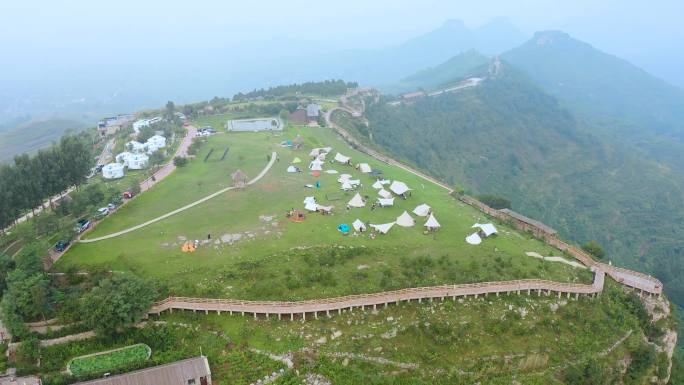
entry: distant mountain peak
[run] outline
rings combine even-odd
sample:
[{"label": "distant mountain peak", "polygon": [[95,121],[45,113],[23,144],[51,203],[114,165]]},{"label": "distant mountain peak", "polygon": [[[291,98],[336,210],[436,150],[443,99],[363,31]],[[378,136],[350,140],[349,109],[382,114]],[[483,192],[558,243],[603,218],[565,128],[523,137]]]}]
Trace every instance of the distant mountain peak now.
[{"label": "distant mountain peak", "polygon": [[441,28],[465,28],[465,24],[463,20],[459,19],[448,19],[442,24]]},{"label": "distant mountain peak", "polygon": [[563,31],[557,30],[549,30],[543,31],[536,32],[533,38],[537,46],[542,46],[557,43],[559,42],[572,40],[571,36]]}]

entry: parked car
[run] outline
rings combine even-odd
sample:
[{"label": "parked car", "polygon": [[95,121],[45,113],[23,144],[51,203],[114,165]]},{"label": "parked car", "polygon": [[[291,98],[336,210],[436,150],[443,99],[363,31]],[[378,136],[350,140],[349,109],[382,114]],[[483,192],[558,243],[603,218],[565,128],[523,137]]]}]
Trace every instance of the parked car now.
[{"label": "parked car", "polygon": [[81,233],[88,229],[91,223],[90,220],[86,219],[82,219],[77,222],[75,228],[74,226],[74,230],[78,233]]},{"label": "parked car", "polygon": [[62,252],[70,245],[70,241],[66,240],[61,240],[57,242],[54,247],[54,250],[61,253]]},{"label": "parked car", "polygon": [[126,191],[122,193],[123,199],[129,199],[133,198],[135,194],[132,192],[130,191]]},{"label": "parked car", "polygon": [[97,216],[101,218],[109,214],[109,209],[106,207],[102,207],[97,210]]},{"label": "parked car", "polygon": [[117,206],[113,203],[109,203],[107,206],[107,208],[109,211],[113,211],[116,207]]}]

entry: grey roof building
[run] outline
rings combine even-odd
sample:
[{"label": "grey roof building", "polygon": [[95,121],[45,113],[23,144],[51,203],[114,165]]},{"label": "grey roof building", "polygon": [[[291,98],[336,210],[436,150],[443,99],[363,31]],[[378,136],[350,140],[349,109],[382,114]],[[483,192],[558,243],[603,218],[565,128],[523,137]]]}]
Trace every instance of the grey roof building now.
[{"label": "grey roof building", "polygon": [[229,120],[226,125],[228,130],[237,132],[242,131],[266,131],[270,130],[277,131],[282,131],[283,125],[279,118],[258,118],[256,119],[241,119]]},{"label": "grey roof building", "polygon": [[309,103],[306,108],[307,114],[307,118],[312,119],[317,119],[319,115],[320,111],[320,105],[313,103]]},{"label": "grey roof building", "polygon": [[89,381],[76,383],[76,385],[212,385],[211,374],[207,358],[205,356],[201,356],[167,364],[143,369],[127,373]]}]

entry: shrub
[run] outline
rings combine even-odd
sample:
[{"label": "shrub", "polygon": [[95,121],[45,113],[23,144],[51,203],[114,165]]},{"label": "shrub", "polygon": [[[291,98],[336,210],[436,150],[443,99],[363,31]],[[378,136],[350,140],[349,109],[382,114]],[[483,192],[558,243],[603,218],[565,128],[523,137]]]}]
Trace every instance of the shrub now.
[{"label": "shrub", "polygon": [[185,157],[181,156],[175,156],[173,160],[173,164],[177,167],[183,167],[187,165],[188,161],[189,160]]}]

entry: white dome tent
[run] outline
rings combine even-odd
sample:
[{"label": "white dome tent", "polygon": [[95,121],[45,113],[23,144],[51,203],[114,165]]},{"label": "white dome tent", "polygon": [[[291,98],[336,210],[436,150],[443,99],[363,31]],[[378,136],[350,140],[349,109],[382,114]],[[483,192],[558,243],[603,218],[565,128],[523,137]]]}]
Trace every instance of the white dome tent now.
[{"label": "white dome tent", "polygon": [[124,165],[117,163],[109,163],[102,168],[102,175],[104,179],[116,179],[124,177]]},{"label": "white dome tent", "polygon": [[429,215],[431,210],[430,206],[426,204],[421,204],[416,207],[413,211],[414,214],[418,216],[425,217]]},{"label": "white dome tent", "polygon": [[390,223],[374,225],[376,224],[371,224],[369,225],[377,231],[383,234],[387,234],[392,227],[395,223],[393,222]]},{"label": "white dome tent", "polygon": [[370,173],[372,170],[370,166],[366,163],[360,163],[357,168],[358,168],[360,172],[365,173]]},{"label": "white dome tent", "polygon": [[415,220],[406,212],[408,211],[404,211],[396,220],[396,224],[403,227],[413,227],[415,224]]},{"label": "white dome tent", "polygon": [[359,193],[356,193],[355,195],[348,203],[349,206],[357,208],[364,207],[365,205],[365,203]]},{"label": "white dome tent", "polygon": [[148,139],[146,143],[149,146],[153,146],[157,148],[155,149],[158,149],[166,147],[166,139],[164,136],[158,135],[154,135]]},{"label": "white dome tent", "polygon": [[126,161],[125,166],[131,169],[135,170],[139,170],[147,167],[149,163],[149,157],[144,154],[131,154]]},{"label": "white dome tent", "polygon": [[362,232],[366,230],[366,226],[363,221],[359,220],[361,219],[357,219],[352,223],[352,227],[356,230],[354,231]]},{"label": "white dome tent", "polygon": [[381,198],[388,199],[392,198],[392,194],[388,191],[383,188],[381,188],[378,192],[378,194]]},{"label": "white dome tent", "polygon": [[433,214],[430,214],[428,218],[428,219],[424,225],[427,229],[431,231],[439,229],[441,226],[434,216]]},{"label": "white dome tent", "polygon": [[398,195],[402,195],[411,190],[404,182],[396,181],[395,181],[391,183],[390,187],[389,187],[391,191]]},{"label": "white dome tent", "polygon": [[343,155],[340,153],[336,153],[334,160],[339,163],[346,164],[347,164],[350,162],[351,158]]}]

